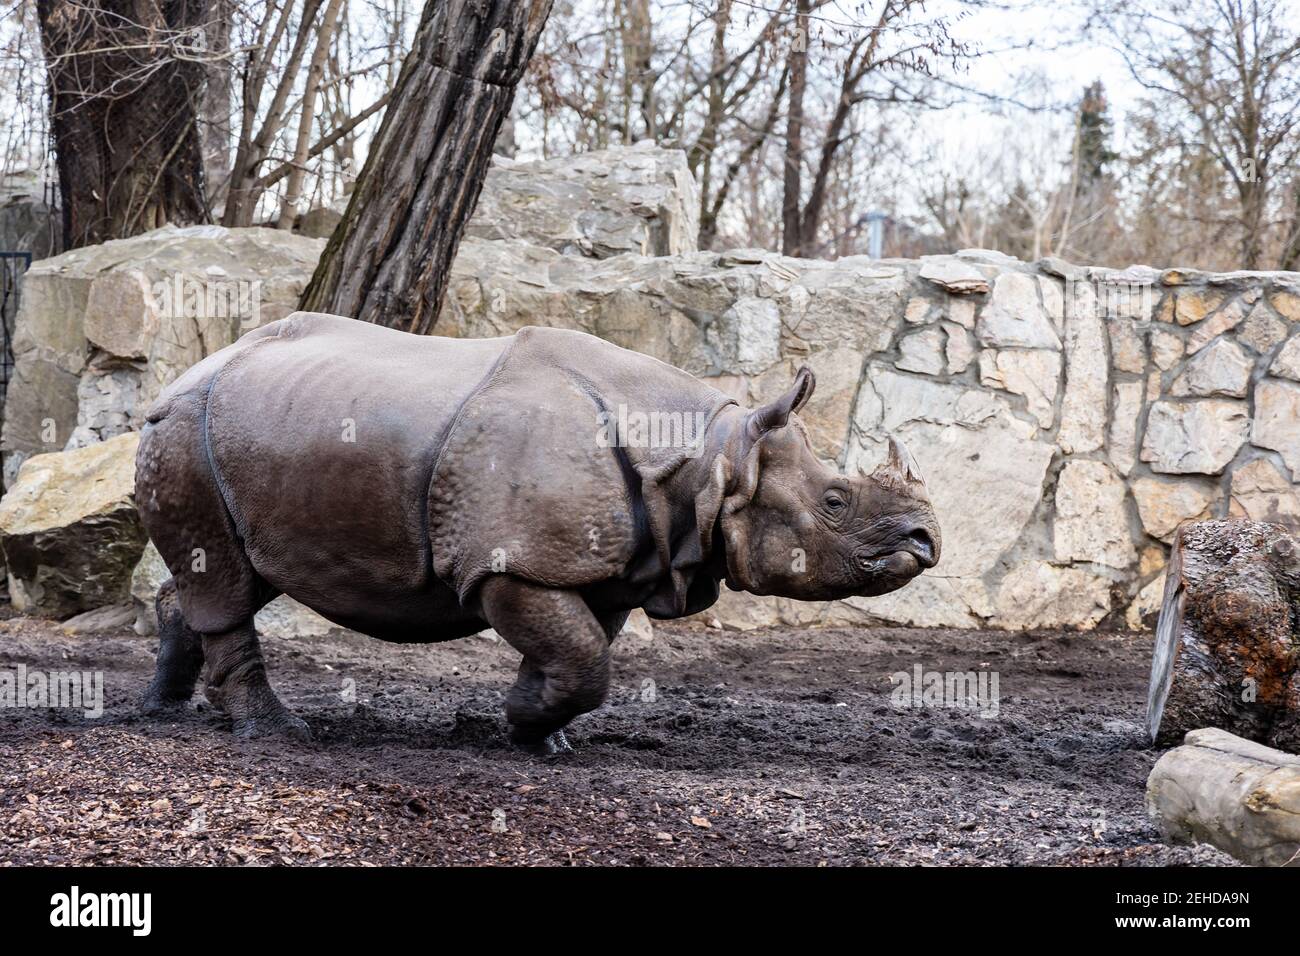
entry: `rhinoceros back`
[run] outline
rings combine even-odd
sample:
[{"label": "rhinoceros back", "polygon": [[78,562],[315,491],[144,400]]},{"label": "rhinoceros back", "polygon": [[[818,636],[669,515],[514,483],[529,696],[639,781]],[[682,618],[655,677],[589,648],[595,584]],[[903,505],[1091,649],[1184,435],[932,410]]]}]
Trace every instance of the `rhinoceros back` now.
[{"label": "rhinoceros back", "polygon": [[[459,407],[491,370],[509,339],[463,340],[416,336],[344,318],[313,313],[297,313],[252,333],[198,365],[166,391],[150,414],[155,429],[165,429],[172,417],[189,416],[166,437],[145,435],[145,442],[164,452],[193,454],[186,442],[199,429],[201,450],[238,545],[256,577],[334,619],[361,628],[356,608],[364,604],[374,632],[421,613],[433,588],[425,511],[428,485],[439,445]],[[190,586],[177,568],[191,552],[188,540],[165,546],[178,521],[174,513],[145,523],[177,579],[183,608],[214,603],[212,576],[191,576]],[[170,481],[196,485],[197,465]],[[224,548],[217,543],[212,556],[221,564]],[[201,422],[189,409],[202,406]],[[220,537],[209,527],[204,539]]]},{"label": "rhinoceros back", "polygon": [[[139,481],[145,525],[177,580],[182,607],[191,625],[206,632],[236,625],[273,592],[285,592],[338,623],[378,636],[412,639],[413,624],[446,615],[490,572],[503,572],[555,587],[579,587],[620,575],[648,545],[646,483],[682,456],[682,448],[611,448],[598,439],[598,417],[625,411],[675,411],[695,423],[709,419],[731,399],[675,368],[580,332],[528,328],[508,338],[473,340],[417,336],[329,315],[298,313],[248,335],[189,371],[159,398],[141,442]],[[191,573],[186,563],[197,546],[211,558],[204,573]]]}]

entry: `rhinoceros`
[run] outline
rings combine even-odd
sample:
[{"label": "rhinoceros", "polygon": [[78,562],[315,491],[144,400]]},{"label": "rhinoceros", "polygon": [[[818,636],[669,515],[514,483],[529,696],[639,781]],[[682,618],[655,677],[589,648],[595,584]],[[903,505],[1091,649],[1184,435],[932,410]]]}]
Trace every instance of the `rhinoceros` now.
[{"label": "rhinoceros", "polygon": [[282,704],[269,685],[252,618],[272,598],[285,593],[344,628],[394,642],[441,642],[493,627],[523,658],[504,708],[514,742],[544,754],[568,748],[565,725],[602,704],[610,684],[611,642],[636,607],[661,620],[697,613],[717,601],[720,583],[755,594],[823,601],[896,590],[940,558],[940,531],[915,461],[891,438],[888,459],[871,474],[844,475],[817,458],[797,414],[814,392],[814,375],[801,368],[786,395],[752,410],[678,368],[578,331],[528,327],[510,336],[475,340],[420,336],[326,314],[297,313],[253,331],[193,366],[166,389],[147,413],[137,457],[136,500],[143,523],[172,574],[156,598],[160,640],[156,672],[142,703],[147,713],[187,702],[206,662],[205,694],[243,737],[279,732],[307,738],[307,725]]}]

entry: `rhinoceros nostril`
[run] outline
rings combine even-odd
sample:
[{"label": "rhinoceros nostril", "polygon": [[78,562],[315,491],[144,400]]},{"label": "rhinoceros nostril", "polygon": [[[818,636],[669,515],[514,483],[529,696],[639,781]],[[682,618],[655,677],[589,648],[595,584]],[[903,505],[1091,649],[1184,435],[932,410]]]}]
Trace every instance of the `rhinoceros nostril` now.
[{"label": "rhinoceros nostril", "polygon": [[936,563],[936,552],[935,543],[931,534],[923,528],[917,528],[907,534],[904,538],[906,549],[912,553],[925,568],[933,568]]}]

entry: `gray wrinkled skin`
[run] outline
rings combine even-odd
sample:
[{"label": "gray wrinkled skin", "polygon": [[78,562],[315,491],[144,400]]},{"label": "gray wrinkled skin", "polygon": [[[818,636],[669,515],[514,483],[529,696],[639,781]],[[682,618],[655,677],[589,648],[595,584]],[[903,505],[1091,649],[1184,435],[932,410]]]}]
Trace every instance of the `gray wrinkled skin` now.
[{"label": "gray wrinkled skin", "polygon": [[[882,594],[900,587],[939,559],[940,532],[915,464],[895,441],[888,460],[871,475],[843,476],[815,457],[797,413],[814,392],[813,375],[803,368],[786,396],[752,411],[682,371],[580,332],[532,327],[499,339],[463,340],[416,336],[334,316],[299,313],[252,332],[192,368],[166,390],[148,414],[137,460],[137,502],[146,528],[173,574],[158,600],[162,650],[144,708],[151,712],[189,699],[201,659],[207,663],[207,697],[228,713],[240,735],[286,732],[306,737],[307,726],[283,707],[268,684],[251,619],[259,608],[284,592],[342,626],[392,642],[431,642],[459,638],[492,626],[524,657],[506,708],[515,741],[541,751],[565,748],[564,725],[603,702],[609,683],[610,644],[634,607],[663,619],[695,613],[715,603],[721,580],[737,590],[811,600]],[[681,427],[648,435],[635,424],[654,412]]]}]

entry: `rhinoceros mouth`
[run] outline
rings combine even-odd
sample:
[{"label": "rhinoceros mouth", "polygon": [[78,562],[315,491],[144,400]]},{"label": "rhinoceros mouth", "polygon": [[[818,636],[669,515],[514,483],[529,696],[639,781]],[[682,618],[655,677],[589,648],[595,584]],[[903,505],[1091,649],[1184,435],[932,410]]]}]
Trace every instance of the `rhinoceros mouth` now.
[{"label": "rhinoceros mouth", "polygon": [[901,550],[871,557],[859,557],[858,562],[859,568],[871,578],[896,578],[909,579],[918,575],[922,570],[922,565],[917,556],[908,551]]}]

